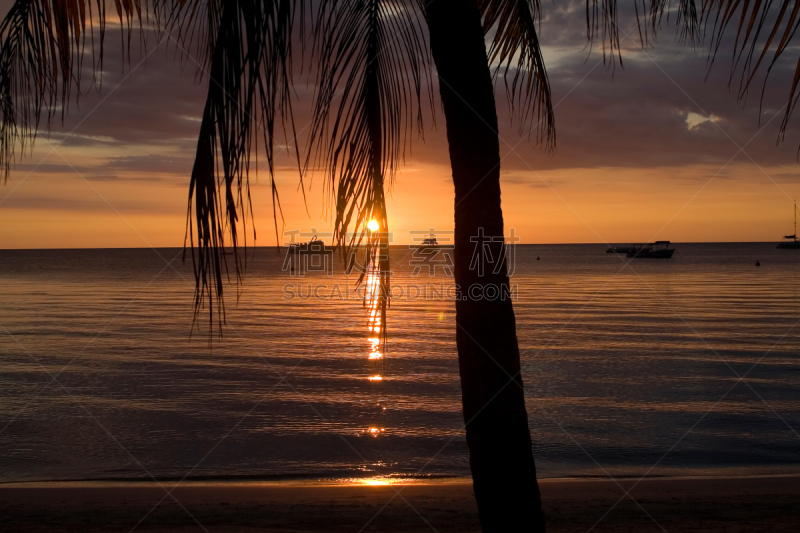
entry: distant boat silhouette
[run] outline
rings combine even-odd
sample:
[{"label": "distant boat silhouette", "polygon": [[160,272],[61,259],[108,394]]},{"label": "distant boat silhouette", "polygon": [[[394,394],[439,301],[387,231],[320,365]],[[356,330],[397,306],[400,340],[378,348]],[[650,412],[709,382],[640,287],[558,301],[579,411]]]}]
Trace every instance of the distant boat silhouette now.
[{"label": "distant boat silhouette", "polygon": [[636,245],[631,250],[626,253],[626,256],[630,258],[671,258],[676,250],[670,247],[669,249],[670,241],[656,241],[652,243]]},{"label": "distant boat silhouette", "polygon": [[783,249],[800,249],[800,242],[797,237],[797,216],[798,210],[796,202],[794,204],[794,232],[792,235],[788,235],[784,236],[785,241],[778,244],[776,248]]},{"label": "distant boat silhouette", "polygon": [[332,253],[332,249],[326,248],[326,244],[315,235],[308,243],[293,243],[289,245],[289,252],[295,254],[319,254]]},{"label": "distant boat silhouette", "polygon": [[431,233],[429,237],[424,239],[422,243],[419,245],[418,249],[422,251],[431,250],[435,250],[439,248],[439,245],[433,233]]},{"label": "distant boat silhouette", "polygon": [[613,253],[626,254],[632,251],[636,251],[636,245],[629,246],[625,246],[611,247],[607,249],[606,253]]}]

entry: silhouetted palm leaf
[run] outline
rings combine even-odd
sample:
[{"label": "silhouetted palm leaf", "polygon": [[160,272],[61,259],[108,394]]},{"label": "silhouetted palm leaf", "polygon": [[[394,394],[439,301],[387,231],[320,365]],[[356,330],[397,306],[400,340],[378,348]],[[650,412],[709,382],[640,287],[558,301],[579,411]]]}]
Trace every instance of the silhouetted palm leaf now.
[{"label": "silhouetted palm leaf", "polygon": [[555,122],[549,83],[536,30],[536,22],[539,18],[540,7],[538,0],[478,0],[484,25],[484,32],[488,33],[495,29],[489,53],[490,64],[497,63],[504,76],[508,99],[512,109],[512,120],[518,112],[523,129],[527,123],[536,128],[537,139],[542,141],[548,146],[555,146]]},{"label": "silhouetted palm leaf", "polygon": [[[258,128],[262,131],[272,189],[277,231],[278,193],[274,180],[274,131],[277,120],[292,123],[289,103],[289,60],[291,56],[291,35],[295,2],[288,0],[263,1],[259,0],[234,0],[223,2],[220,15],[213,6],[207,19],[213,21],[219,18],[218,32],[206,40],[214,46],[210,61],[208,95],[203,115],[195,162],[191,176],[187,228],[187,236],[191,246],[196,282],[195,310],[200,311],[207,297],[210,320],[214,318],[214,298],[217,302],[217,318],[220,324],[224,323],[223,279],[227,274],[226,247],[231,249],[237,283],[241,280],[243,268],[239,252],[240,234],[246,247],[247,220],[252,214],[249,184],[252,149],[258,145]],[[171,21],[198,20],[196,11],[181,14],[181,8],[196,9],[194,5],[180,5],[170,16]]]},{"label": "silhouetted palm leaf", "polygon": [[[73,85],[80,94],[83,59],[88,40],[94,60],[94,73],[102,70],[105,29],[108,14],[104,0],[16,0],[0,26],[0,40],[2,44],[0,51],[0,160],[7,175],[17,145],[22,153],[34,138],[43,117],[48,129],[59,110],[63,119],[69,104]],[[133,21],[141,21],[143,1],[138,0],[115,1],[117,19],[129,35]],[[98,30],[97,39],[95,35],[95,23]]]},{"label": "silhouetted palm leaf", "polygon": [[[671,0],[632,0],[637,19],[640,41],[643,46],[649,44],[650,38],[655,37],[660,29],[665,13],[674,17],[675,22],[680,40],[695,46],[701,39],[701,25],[695,0],[678,0],[678,9],[671,10]],[[601,42],[603,57],[615,57],[622,63],[620,44],[620,31],[618,21],[618,0],[586,0],[587,38],[592,45],[597,41]]]},{"label": "silhouetted palm leaf", "polygon": [[[759,72],[766,66],[761,95],[766,87],[769,75],[779,59],[789,47],[800,25],[800,3],[792,0],[701,0],[699,10],[697,0],[679,0],[677,9],[671,12],[669,0],[650,0],[648,10],[644,12],[644,1],[640,14],[638,3],[634,0],[642,45],[648,45],[648,34],[656,35],[665,13],[674,13],[680,39],[695,44],[702,41],[705,32],[710,29],[709,48],[709,69],[713,64],[722,47],[724,37],[731,27],[735,28],[730,71],[731,79],[739,72],[738,98],[744,98]],[[587,34],[590,41],[602,40],[604,55],[607,49],[618,56],[621,61],[616,0],[586,0]],[[779,138],[783,139],[791,116],[800,96],[800,53],[797,58],[793,81],[789,89],[785,113],[780,129]]]},{"label": "silhouetted palm leaf", "polygon": [[155,13],[160,26],[172,32],[173,37],[179,42],[184,52],[189,53],[199,62],[201,76],[206,74],[211,65],[224,4],[224,0],[189,1],[185,0],[155,0]]},{"label": "silhouetted palm leaf", "polygon": [[373,218],[380,222],[382,232],[388,230],[385,208],[384,187],[390,184],[407,147],[413,128],[422,134],[422,102],[423,88],[430,90],[430,60],[419,13],[415,3],[396,0],[330,0],[325,2],[316,19],[314,52],[317,63],[318,81],[310,140],[310,152],[327,175],[327,184],[333,201],[335,243],[346,246],[362,243],[366,235],[366,223]]},{"label": "silhouetted palm leaf", "polygon": [[[678,6],[677,10],[670,13],[675,17],[675,24],[678,30],[678,34],[680,41],[694,45],[698,43],[701,37],[701,26],[695,0],[678,0]],[[649,12],[644,26],[645,32],[643,42],[647,43],[647,32],[649,26],[649,32],[655,35],[659,29],[665,12],[670,11],[670,0],[651,0]],[[637,16],[639,15],[637,6]]]},{"label": "silhouetted palm leaf", "polygon": [[[396,0],[331,0],[324,2],[316,17],[314,57],[317,63],[318,85],[312,122],[309,154],[316,154],[316,160],[327,176],[327,185],[333,205],[334,225],[334,241],[347,258],[361,244],[367,245],[361,280],[375,258],[380,257],[381,280],[377,306],[381,313],[381,324],[385,326],[385,312],[389,287],[388,230],[385,195],[408,145],[412,131],[422,132],[423,88],[430,94],[430,61],[422,24],[424,19],[415,2]],[[369,234],[366,226],[373,219],[379,222],[380,230]],[[373,246],[380,246],[380,254],[373,254]]]},{"label": "silhouetted palm leaf", "polygon": [[[723,37],[731,22],[735,20],[736,34],[733,50],[731,77],[739,70],[740,78],[738,95],[741,99],[746,95],[760,68],[767,64],[764,79],[765,86],[770,73],[778,60],[787,49],[800,24],[800,3],[788,0],[781,0],[777,2],[758,0],[704,0],[701,19],[704,23],[712,25],[711,47],[713,56],[719,51]],[[784,137],[788,122],[798,100],[798,83],[800,79],[800,56],[795,49],[797,62],[780,131],[780,139]]]}]

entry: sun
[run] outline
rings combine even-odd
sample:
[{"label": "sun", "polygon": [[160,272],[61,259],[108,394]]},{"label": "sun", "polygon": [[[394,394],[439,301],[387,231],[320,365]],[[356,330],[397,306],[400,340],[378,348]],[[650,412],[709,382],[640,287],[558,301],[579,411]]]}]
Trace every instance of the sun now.
[{"label": "sun", "polygon": [[377,220],[373,219],[372,221],[371,219],[367,225],[367,229],[371,231],[377,231],[380,227],[379,222],[378,224]]}]

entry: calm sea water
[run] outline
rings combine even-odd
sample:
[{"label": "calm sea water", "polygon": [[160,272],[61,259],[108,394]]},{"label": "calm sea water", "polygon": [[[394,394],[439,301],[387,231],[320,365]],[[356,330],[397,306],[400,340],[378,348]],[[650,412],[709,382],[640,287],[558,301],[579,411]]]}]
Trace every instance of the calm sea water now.
[{"label": "calm sea water", "polygon": [[[451,280],[442,269],[414,277],[408,250],[393,250],[395,296],[388,314],[389,343],[379,359],[368,331],[368,317],[349,278],[336,263],[332,277],[315,271],[297,277],[281,269],[285,257],[272,249],[253,249],[239,301],[229,289],[224,337],[209,349],[206,322],[191,338],[193,285],[191,265],[182,266],[178,249],[140,250],[0,251],[0,481],[171,477],[346,478],[381,476],[468,476],[455,347]],[[625,260],[596,245],[518,246],[513,283],[529,416],[540,477],[800,472],[800,250],[777,250],[772,243],[756,244],[679,244],[673,260]]]}]

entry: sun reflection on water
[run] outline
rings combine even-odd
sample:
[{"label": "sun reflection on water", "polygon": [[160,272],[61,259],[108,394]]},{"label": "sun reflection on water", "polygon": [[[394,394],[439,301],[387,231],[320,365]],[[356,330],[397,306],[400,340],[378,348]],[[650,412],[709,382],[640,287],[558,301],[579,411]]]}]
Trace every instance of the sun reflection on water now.
[{"label": "sun reflection on water", "polygon": [[[365,281],[365,300],[367,307],[367,328],[369,347],[368,360],[381,360],[384,358],[383,349],[383,329],[381,308],[382,304],[380,292],[381,274],[378,249],[371,250],[371,259],[368,263],[368,269]],[[381,375],[368,377],[369,381],[378,381],[382,380]]]},{"label": "sun reflection on water", "polygon": [[383,428],[374,427],[370,427],[367,431],[369,434],[375,437],[379,436],[381,433],[385,432],[385,429]]},{"label": "sun reflection on water", "polygon": [[[382,405],[382,397],[385,392],[384,380],[385,366],[384,350],[385,344],[384,325],[385,302],[383,293],[380,256],[380,248],[376,247],[369,250],[370,255],[364,280],[365,286],[365,305],[367,312],[367,329],[366,333],[368,353],[367,360],[368,369],[367,380],[373,384],[370,388],[372,394],[381,395],[372,399],[376,407],[373,419],[367,429],[363,430],[363,434],[376,438],[383,435],[385,431],[383,426],[386,414],[386,407]],[[382,485],[389,484],[387,480],[383,479],[370,478],[358,483],[373,485]]]},{"label": "sun reflection on water", "polygon": [[346,480],[346,483],[355,485],[376,486],[384,486],[400,484],[404,483],[406,480],[386,477],[369,477],[367,478],[351,478]]},{"label": "sun reflection on water", "polygon": [[371,346],[370,347],[369,359],[383,359],[383,354],[381,350],[381,339],[378,337],[371,337],[367,340],[369,340]]},{"label": "sun reflection on water", "polygon": [[388,480],[384,479],[374,478],[367,478],[369,479],[364,479],[360,481],[361,484],[371,486],[386,486],[392,484]]}]

